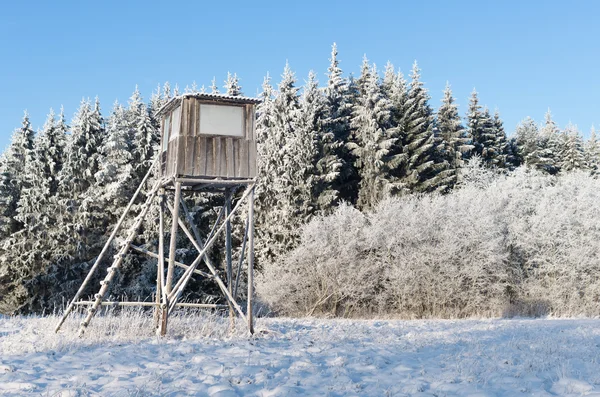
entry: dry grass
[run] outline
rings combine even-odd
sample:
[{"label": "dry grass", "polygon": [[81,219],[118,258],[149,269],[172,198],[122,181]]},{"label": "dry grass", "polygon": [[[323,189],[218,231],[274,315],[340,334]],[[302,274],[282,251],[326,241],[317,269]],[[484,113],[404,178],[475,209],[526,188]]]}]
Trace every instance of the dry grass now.
[{"label": "dry grass", "polygon": [[80,314],[73,314],[66,320],[58,334],[53,331],[60,318],[59,314],[43,316],[34,316],[0,317],[0,353],[7,355],[48,351],[68,351],[96,345],[109,345],[134,344],[156,339],[157,343],[167,342],[171,340],[229,339],[247,336],[247,329],[242,321],[237,320],[231,329],[229,317],[217,313],[195,310],[179,310],[169,317],[168,334],[166,338],[157,338],[154,331],[153,311],[138,309],[126,309],[124,310],[108,310],[97,315],[93,320],[82,338],[78,337],[79,324],[84,316]]}]

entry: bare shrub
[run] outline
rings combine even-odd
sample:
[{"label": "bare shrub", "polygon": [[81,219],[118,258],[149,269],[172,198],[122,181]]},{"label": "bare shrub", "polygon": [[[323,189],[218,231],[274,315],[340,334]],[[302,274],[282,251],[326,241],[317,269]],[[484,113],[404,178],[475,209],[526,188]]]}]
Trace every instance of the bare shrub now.
[{"label": "bare shrub", "polygon": [[350,316],[381,315],[413,318],[518,315],[600,315],[600,182],[586,173],[576,172],[556,177],[522,169],[508,175],[484,173],[485,178],[465,178],[461,188],[448,195],[408,196],[384,200],[372,212],[363,213],[345,204],[330,216],[316,218],[302,229],[301,245],[287,256],[265,264],[257,288],[261,298],[277,312],[293,315],[323,315]]}]

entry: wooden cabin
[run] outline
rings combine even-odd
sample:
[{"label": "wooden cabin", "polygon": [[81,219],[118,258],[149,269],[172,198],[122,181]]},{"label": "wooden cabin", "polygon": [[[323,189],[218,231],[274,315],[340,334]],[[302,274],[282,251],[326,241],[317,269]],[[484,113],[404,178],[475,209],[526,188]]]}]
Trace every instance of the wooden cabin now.
[{"label": "wooden cabin", "polygon": [[246,180],[255,178],[257,173],[256,156],[256,142],[254,129],[255,117],[255,105],[260,102],[258,99],[228,95],[195,93],[178,96],[172,99],[157,112],[161,117],[161,172],[163,177],[170,177],[192,179],[217,179]]}]

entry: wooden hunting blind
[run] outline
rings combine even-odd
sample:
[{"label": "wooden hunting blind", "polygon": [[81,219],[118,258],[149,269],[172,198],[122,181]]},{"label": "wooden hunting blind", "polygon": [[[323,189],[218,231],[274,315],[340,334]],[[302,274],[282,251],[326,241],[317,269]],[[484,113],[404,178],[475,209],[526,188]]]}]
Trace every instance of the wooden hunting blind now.
[{"label": "wooden hunting blind", "polygon": [[254,134],[254,118],[257,99],[213,94],[188,94],[172,98],[159,112],[162,118],[161,127],[161,172],[163,177],[192,178],[248,179],[256,177],[256,142]]},{"label": "wooden hunting blind", "polygon": [[[254,192],[256,173],[255,105],[260,101],[254,98],[214,94],[194,93],[174,97],[157,112],[161,119],[161,146],[152,166],[140,184],[72,301],[67,308],[55,330],[59,330],[69,314],[75,307],[88,306],[87,315],[81,323],[79,334],[83,335],[92,318],[101,306],[146,306],[155,308],[155,326],[158,335],[166,335],[167,320],[172,311],[181,308],[228,308],[232,322],[236,313],[247,322],[249,331],[253,334],[253,315],[252,311],[254,251]],[[134,302],[104,301],[111,283],[130,249],[157,259],[157,276],[154,301]],[[195,224],[193,214],[188,208],[185,198],[200,192],[207,191],[223,195],[224,203],[209,234],[203,235]],[[192,277],[200,277],[215,281],[225,298],[225,304],[181,302],[183,292]],[[153,205],[159,205],[157,252],[133,244],[144,219]],[[110,251],[116,253],[98,292],[92,300],[79,300],[93,276]],[[244,235],[238,251],[237,264],[233,267],[232,220],[245,201],[247,205]],[[177,234],[182,230],[198,253],[196,259],[189,265],[177,260]],[[147,190],[145,202],[127,233],[118,241],[119,229],[145,186]],[[245,314],[239,303],[238,287],[244,261],[247,265],[247,304]],[[210,251],[221,233],[225,236],[225,263],[214,263]],[[156,170],[159,174],[151,187],[145,185]],[[166,214],[170,214],[172,222],[169,232],[165,224]],[[199,270],[202,263],[205,269]]]}]

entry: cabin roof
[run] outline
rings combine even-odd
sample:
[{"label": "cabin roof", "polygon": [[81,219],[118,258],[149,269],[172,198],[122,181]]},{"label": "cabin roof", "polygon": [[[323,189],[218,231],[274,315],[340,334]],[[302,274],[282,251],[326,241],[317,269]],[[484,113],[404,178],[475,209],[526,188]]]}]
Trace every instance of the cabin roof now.
[{"label": "cabin roof", "polygon": [[206,93],[187,93],[172,98],[157,111],[157,115],[161,115],[166,112],[174,108],[185,98],[194,98],[219,102],[237,104],[257,104],[261,102],[261,100],[257,98],[240,96],[234,96],[222,94]]}]

